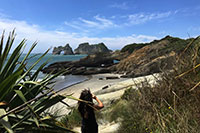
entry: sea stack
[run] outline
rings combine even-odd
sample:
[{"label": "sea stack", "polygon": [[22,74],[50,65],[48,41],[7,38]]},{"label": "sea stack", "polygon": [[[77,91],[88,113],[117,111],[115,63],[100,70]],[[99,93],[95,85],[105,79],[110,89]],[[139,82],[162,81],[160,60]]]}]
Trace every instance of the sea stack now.
[{"label": "sea stack", "polygon": [[79,43],[78,49],[77,47],[74,51],[75,54],[86,54],[88,55],[100,53],[108,53],[112,51],[108,49],[104,43],[95,44],[91,45],[88,44],[90,43],[81,43],[80,45]]},{"label": "sea stack", "polygon": [[63,50],[65,56],[66,55],[74,55],[73,51],[69,44],[66,44],[63,48],[62,46],[54,47],[53,52],[52,54],[55,55],[60,55]]}]

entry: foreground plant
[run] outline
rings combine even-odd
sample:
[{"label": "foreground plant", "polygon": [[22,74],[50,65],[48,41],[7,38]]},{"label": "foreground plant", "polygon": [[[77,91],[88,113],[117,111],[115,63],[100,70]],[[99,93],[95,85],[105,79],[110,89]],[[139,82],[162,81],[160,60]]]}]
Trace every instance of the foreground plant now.
[{"label": "foreground plant", "polygon": [[54,75],[48,75],[39,82],[37,78],[39,73],[47,63],[42,64],[33,74],[31,71],[43,57],[47,54],[48,50],[42,55],[38,59],[30,68],[27,68],[26,65],[32,51],[37,43],[33,44],[29,51],[23,59],[24,60],[19,60],[22,55],[26,40],[22,40],[20,44],[13,50],[12,54],[9,54],[15,38],[15,32],[10,33],[4,47],[4,33],[2,34],[0,42],[0,131],[3,132],[36,132],[40,131],[45,132],[59,132],[63,131],[68,132],[72,132],[58,122],[52,117],[45,115],[44,111],[60,101],[61,101],[66,97],[59,95],[55,95],[52,88],[46,86],[52,84],[52,80],[58,76],[63,73],[61,72]]}]

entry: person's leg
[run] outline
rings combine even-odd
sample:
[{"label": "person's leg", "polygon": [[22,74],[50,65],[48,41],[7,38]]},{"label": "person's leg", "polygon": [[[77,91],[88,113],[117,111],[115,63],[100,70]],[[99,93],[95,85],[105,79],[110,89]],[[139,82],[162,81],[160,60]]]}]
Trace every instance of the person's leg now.
[{"label": "person's leg", "polygon": [[81,127],[81,133],[87,133],[86,130],[85,126],[83,124]]}]

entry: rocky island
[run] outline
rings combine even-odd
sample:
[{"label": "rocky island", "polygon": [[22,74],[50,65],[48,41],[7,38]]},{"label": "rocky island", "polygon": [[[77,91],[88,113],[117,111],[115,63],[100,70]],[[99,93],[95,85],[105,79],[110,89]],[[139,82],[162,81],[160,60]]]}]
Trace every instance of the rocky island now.
[{"label": "rocky island", "polygon": [[62,51],[63,53],[64,51],[64,55],[68,55],[81,54],[85,54],[89,55],[101,53],[109,53],[113,51],[111,50],[109,50],[104,43],[95,44],[91,44],[91,45],[88,43],[82,43],[80,44],[79,44],[78,48],[77,48],[73,51],[69,44],[66,44],[63,48],[63,46],[54,47],[52,54],[55,55],[60,55]]},{"label": "rocky island", "polygon": [[83,43],[79,45],[78,48],[77,47],[74,51],[75,54],[85,54],[89,55],[99,53],[108,53],[112,51],[108,49],[104,43],[95,44],[91,45],[88,44],[90,43]]}]

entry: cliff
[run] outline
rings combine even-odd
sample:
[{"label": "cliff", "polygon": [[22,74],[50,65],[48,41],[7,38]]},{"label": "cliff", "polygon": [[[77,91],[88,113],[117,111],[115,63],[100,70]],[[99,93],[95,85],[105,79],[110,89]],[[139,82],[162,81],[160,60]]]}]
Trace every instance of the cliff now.
[{"label": "cliff", "polygon": [[75,54],[86,54],[91,55],[89,54],[104,53],[109,53],[110,51],[105,45],[104,43],[95,44],[93,45],[89,45],[89,43],[83,43],[79,45],[78,48],[77,47],[74,51]]}]

